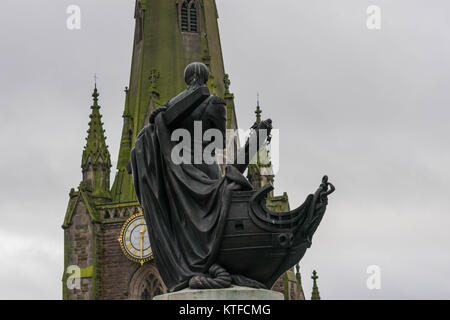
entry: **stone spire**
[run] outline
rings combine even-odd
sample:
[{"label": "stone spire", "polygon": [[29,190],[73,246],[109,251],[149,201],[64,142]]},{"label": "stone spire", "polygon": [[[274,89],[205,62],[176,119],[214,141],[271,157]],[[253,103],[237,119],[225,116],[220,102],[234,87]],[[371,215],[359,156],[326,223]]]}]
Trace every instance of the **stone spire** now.
[{"label": "stone spire", "polygon": [[295,273],[297,289],[297,293],[296,300],[305,300],[304,292],[303,290],[301,278],[300,267],[298,263],[297,263],[295,267],[295,269],[296,273]]},{"label": "stone spire", "polygon": [[[247,177],[253,186],[254,190],[258,190],[264,186],[269,183],[273,184],[274,178],[269,152],[266,145],[256,154],[256,159],[254,159],[248,168],[248,175]],[[260,105],[259,96],[259,92],[257,95],[257,104],[255,112],[256,116],[256,123],[259,124],[261,123],[261,117],[262,111]],[[273,192],[271,192],[270,196],[273,196]]]},{"label": "stone spire", "polygon": [[[259,125],[261,122],[261,115],[262,111],[260,107],[259,100],[259,93],[257,93],[257,105],[255,113],[256,115],[256,123]],[[261,163],[260,154],[262,152],[258,152],[257,155],[257,164],[260,168]]]},{"label": "stone spire", "polygon": [[103,128],[103,124],[101,121],[100,107],[98,104],[98,99],[99,95],[96,84],[92,95],[93,99],[92,111],[90,117],[89,128],[87,132],[88,134],[82,156],[82,161],[81,165],[83,176],[82,187],[91,192],[93,197],[110,198],[109,192],[110,184],[109,178],[111,166],[110,154],[106,142],[105,131]]},{"label": "stone spire", "polygon": [[256,116],[256,123],[259,124],[261,123],[261,113],[262,113],[259,102],[259,93],[257,93],[257,107],[255,112]]},{"label": "stone spire", "polygon": [[317,284],[317,280],[319,277],[318,278],[317,273],[314,269],[313,274],[313,276],[311,277],[313,280],[313,287],[311,300],[320,300],[320,296],[319,291]]}]

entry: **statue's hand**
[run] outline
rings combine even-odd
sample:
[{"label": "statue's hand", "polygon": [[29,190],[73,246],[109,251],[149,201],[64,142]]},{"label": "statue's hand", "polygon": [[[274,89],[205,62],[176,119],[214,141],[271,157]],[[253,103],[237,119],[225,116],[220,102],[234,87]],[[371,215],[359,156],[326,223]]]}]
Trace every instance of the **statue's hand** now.
[{"label": "statue's hand", "polygon": [[264,129],[268,130],[268,135],[270,135],[270,133],[273,127],[272,126],[272,121],[271,119],[267,119],[267,120],[262,121],[260,125],[261,130],[262,129]]},{"label": "statue's hand", "polygon": [[153,124],[157,115],[162,112],[165,112],[168,108],[168,107],[164,105],[154,110],[151,114],[149,118],[149,123]]},{"label": "statue's hand", "polygon": [[250,129],[253,130],[267,130],[267,142],[270,143],[271,139],[271,131],[273,127],[272,126],[272,121],[271,119],[267,119],[263,121],[262,120],[259,124],[256,122],[254,123]]},{"label": "statue's hand", "polygon": [[272,120],[270,119],[269,119],[262,121],[260,124],[259,129],[263,129],[267,130],[267,143],[270,143],[271,141],[272,136],[271,135],[271,131],[273,127],[272,126]]},{"label": "statue's hand", "polygon": [[266,119],[268,120],[261,121],[259,124],[256,122],[252,125],[250,129],[256,130],[257,129],[262,129],[270,130],[271,132],[272,126],[272,120],[270,119]]}]

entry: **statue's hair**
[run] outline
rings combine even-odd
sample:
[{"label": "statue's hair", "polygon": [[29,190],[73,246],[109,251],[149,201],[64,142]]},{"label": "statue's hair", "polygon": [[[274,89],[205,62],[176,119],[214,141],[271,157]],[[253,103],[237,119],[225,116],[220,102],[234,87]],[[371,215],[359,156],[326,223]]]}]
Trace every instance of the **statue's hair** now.
[{"label": "statue's hair", "polygon": [[208,67],[204,64],[199,62],[193,62],[186,67],[184,73],[184,77],[185,81],[188,86],[200,86],[205,85],[209,78],[209,71]]}]

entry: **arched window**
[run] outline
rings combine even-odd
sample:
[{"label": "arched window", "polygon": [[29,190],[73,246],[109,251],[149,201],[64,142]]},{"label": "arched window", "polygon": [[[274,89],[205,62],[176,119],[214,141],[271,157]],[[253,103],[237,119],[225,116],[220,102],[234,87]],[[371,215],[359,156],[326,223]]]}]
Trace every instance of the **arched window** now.
[{"label": "arched window", "polygon": [[129,285],[128,298],[132,300],[152,300],[155,296],[163,294],[167,292],[167,289],[163,283],[158,271],[152,263],[145,263],[142,267],[138,268],[134,275],[133,275]]},{"label": "arched window", "polygon": [[196,0],[182,0],[180,10],[180,24],[182,32],[190,32],[195,33],[199,32],[199,28],[198,24],[199,20],[198,15],[198,5],[196,4]]},{"label": "arched window", "polygon": [[140,299],[143,300],[152,300],[155,296],[160,295],[164,293],[164,290],[159,280],[152,274],[151,273],[145,281],[142,287],[143,291],[141,292]]},{"label": "arched window", "polygon": [[197,32],[197,10],[196,6],[195,1],[191,1],[190,5],[190,22],[189,20],[190,30],[192,32]]},{"label": "arched window", "polygon": [[189,30],[189,20],[188,9],[188,5],[186,1],[183,1],[181,8],[181,30],[184,32],[188,32]]}]

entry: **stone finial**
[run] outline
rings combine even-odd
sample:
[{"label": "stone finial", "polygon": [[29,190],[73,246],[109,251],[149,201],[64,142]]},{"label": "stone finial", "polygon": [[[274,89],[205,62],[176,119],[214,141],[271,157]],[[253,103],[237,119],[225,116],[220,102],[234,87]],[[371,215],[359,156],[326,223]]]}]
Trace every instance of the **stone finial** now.
[{"label": "stone finial", "polygon": [[224,81],[223,79],[225,88],[225,94],[229,94],[230,92],[229,90],[231,83],[230,79],[228,74],[225,74],[224,77]]},{"label": "stone finial", "polygon": [[261,115],[262,111],[260,107],[259,98],[259,93],[257,93],[257,107],[255,112],[256,116],[256,121],[259,125],[261,122]]},{"label": "stone finial", "polygon": [[320,296],[317,284],[317,279],[319,278],[315,269],[311,278],[313,279],[313,287],[311,300],[319,300],[321,299]]}]

